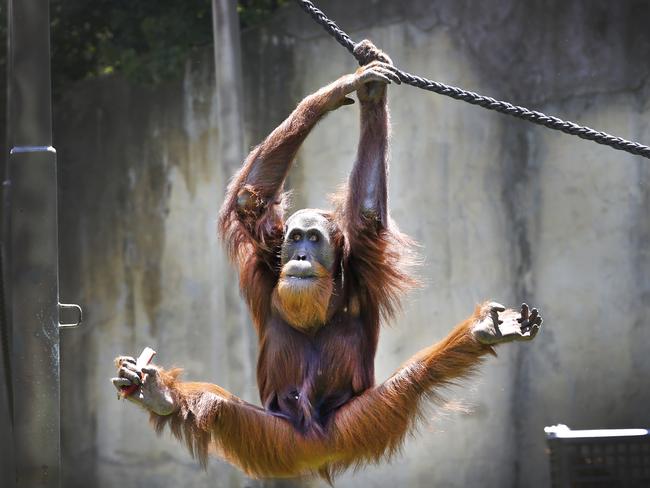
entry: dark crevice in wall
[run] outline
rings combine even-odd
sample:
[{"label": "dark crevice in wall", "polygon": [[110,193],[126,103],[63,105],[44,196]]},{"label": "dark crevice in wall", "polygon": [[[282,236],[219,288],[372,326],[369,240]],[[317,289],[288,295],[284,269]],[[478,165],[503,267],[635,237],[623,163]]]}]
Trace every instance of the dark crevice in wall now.
[{"label": "dark crevice in wall", "polygon": [[[530,145],[526,127],[514,121],[506,121],[504,125],[503,137],[500,144],[502,148],[498,178],[501,183],[501,198],[504,214],[504,242],[508,244],[510,265],[509,273],[504,269],[504,285],[512,291],[514,300],[511,306],[516,307],[525,299],[531,305],[535,305],[535,293],[531,276],[533,272],[532,242],[534,229],[531,228],[536,206],[536,201],[539,191],[535,168],[532,164]],[[525,413],[531,396],[528,386],[530,375],[526,352],[521,344],[515,344],[513,353],[512,398],[508,403],[510,410],[508,417],[512,419],[512,444],[509,448],[513,455],[511,486],[516,487],[521,486],[521,474],[524,460],[518,453],[523,452],[524,434],[527,428]]]}]

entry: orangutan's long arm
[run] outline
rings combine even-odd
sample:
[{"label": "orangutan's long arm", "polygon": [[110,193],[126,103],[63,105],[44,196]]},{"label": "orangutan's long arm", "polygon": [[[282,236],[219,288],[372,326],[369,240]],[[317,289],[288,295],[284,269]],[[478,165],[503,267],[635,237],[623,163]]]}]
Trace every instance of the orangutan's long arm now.
[{"label": "orangutan's long arm", "polygon": [[370,218],[376,221],[379,226],[386,227],[388,214],[387,203],[388,146],[389,126],[388,110],[384,86],[377,88],[385,93],[378,101],[362,101],[360,110],[361,114],[361,123],[360,136],[356,161],[349,178],[346,202],[346,215],[358,225],[363,225],[360,221],[364,218]]},{"label": "orangutan's long arm", "polygon": [[302,100],[291,114],[258,146],[247,157],[242,168],[233,181],[229,190],[236,192],[238,205],[249,208],[255,205],[265,206],[277,199],[280,191],[296,154],[304,140],[319,120],[329,111],[337,108],[333,100],[336,87],[329,85],[320,91],[308,96]]},{"label": "orangutan's long arm", "polygon": [[487,302],[477,307],[470,317],[456,326],[442,341],[419,352],[409,360],[395,374],[382,384],[365,392],[342,407],[336,414],[331,434],[333,447],[342,457],[332,465],[337,470],[365,462],[373,462],[389,457],[399,449],[405,437],[422,417],[421,410],[426,399],[435,399],[437,391],[474,372],[486,354],[496,355],[492,346],[507,342],[532,340],[539,330],[542,320],[536,308],[529,312],[528,306],[523,304],[520,312],[508,309],[497,303]]},{"label": "orangutan's long arm", "polygon": [[[458,325],[443,341],[418,353],[387,381],[344,404],[324,430],[301,432],[288,422],[241,400],[218,386],[206,383],[182,382],[178,380],[178,370],[166,371],[154,367],[141,369],[147,373],[131,400],[151,410],[152,421],[159,432],[168,424],[177,438],[184,440],[190,451],[205,464],[209,448],[254,477],[289,477],[317,473],[328,479],[332,473],[368,461],[377,461],[394,453],[419,418],[422,402],[438,388],[466,376],[474,370],[485,354],[493,353],[493,345],[503,342],[532,339],[540,328],[541,318],[535,309],[530,314],[526,305],[519,313],[492,302],[477,308],[469,318]],[[121,361],[120,377],[113,380],[116,387],[121,387],[137,375]]]},{"label": "orangutan's long arm", "polygon": [[146,369],[150,375],[141,389],[146,389],[146,383],[159,382],[159,390],[167,390],[173,401],[173,410],[170,414],[160,415],[151,411],[151,420],[158,433],[168,426],[173,434],[185,443],[191,453],[205,466],[210,449],[252,477],[291,477],[319,473],[327,478],[332,470],[336,471],[361,461],[376,460],[394,453],[417,420],[421,403],[436,385],[443,384],[468,374],[492,348],[479,343],[472,334],[472,328],[480,317],[478,311],[458,326],[441,342],[420,352],[392,377],[383,384],[365,392],[342,406],[324,432],[316,431],[300,432],[289,422],[241,400],[217,385],[207,383],[183,382],[178,379],[179,370]]},{"label": "orangutan's long arm", "polygon": [[153,425],[159,433],[168,425],[175,436],[184,442],[193,456],[197,457],[204,467],[207,462],[208,450],[213,451],[231,463],[239,467],[248,475],[254,477],[290,477],[317,472],[318,468],[327,462],[329,449],[324,439],[312,433],[301,433],[290,423],[238,398],[217,385],[206,383],[182,382],[177,379],[177,371],[168,372],[160,370],[161,377],[171,392],[176,408],[171,415],[150,414]]},{"label": "orangutan's long arm", "polygon": [[[365,321],[377,330],[380,320],[379,316],[390,320],[399,308],[403,294],[418,284],[411,268],[414,263],[413,241],[398,230],[394,223],[389,221],[387,180],[388,176],[389,116],[387,98],[387,83],[374,82],[366,84],[357,91],[360,104],[360,133],[356,160],[348,180],[347,191],[340,196],[336,216],[346,242],[345,267],[350,288],[354,290],[366,314]],[[381,69],[393,83],[400,82],[389,57],[367,40],[355,46],[355,54],[362,54],[361,58],[370,61],[366,69]]]},{"label": "orangutan's long arm", "polygon": [[[368,217],[377,225],[384,228],[388,226],[387,185],[388,167],[389,119],[387,97],[387,87],[385,83],[376,82],[366,84],[357,91],[360,104],[360,135],[356,160],[349,178],[345,206],[346,220],[355,230],[366,225]],[[400,83],[399,78],[391,72],[392,63],[389,57],[368,41],[363,41],[356,49],[364,50],[366,60],[374,60],[374,64],[391,73],[391,80]]]},{"label": "orangutan's long arm", "polygon": [[325,433],[309,432],[301,433],[288,422],[240,400],[216,385],[168,381],[178,408],[173,414],[165,416],[152,415],[152,420],[159,432],[168,424],[175,435],[184,439],[191,452],[205,463],[211,438],[218,453],[230,462],[240,467],[250,476],[263,477],[283,477],[337,471],[360,462],[371,462],[390,457],[401,445],[405,437],[419,418],[422,404],[435,388],[465,376],[472,372],[485,354],[493,353],[492,346],[481,344],[471,332],[483,313],[478,309],[472,316],[460,324],[442,341],[418,353],[387,381],[351,400],[339,409]]},{"label": "orangutan's long arm", "polygon": [[252,150],[228,187],[225,199],[219,214],[219,231],[231,258],[236,262],[243,256],[250,256],[255,249],[273,253],[272,244],[268,241],[281,235],[283,224],[283,211],[281,199],[281,192],[289,170],[297,152],[304,140],[316,124],[327,112],[336,108],[344,103],[345,95],[335,82],[308,96],[300,102],[294,111],[258,146]]},{"label": "orangutan's long arm", "polygon": [[344,465],[362,461],[377,461],[383,457],[389,457],[401,446],[406,434],[411,430],[419,419],[423,402],[436,388],[468,375],[479,365],[484,355],[494,354],[493,347],[479,343],[472,332],[473,325],[482,318],[478,308],[471,317],[456,326],[444,340],[421,351],[411,358],[391,377],[383,383],[365,392],[345,405],[338,411],[334,420],[333,431],[334,443],[337,450],[344,454],[340,463]]},{"label": "orangutan's long arm", "polygon": [[270,238],[277,235],[282,229],[282,208],[280,196],[286,177],[298,150],[309,133],[320,119],[328,112],[353,102],[347,95],[372,82],[390,82],[389,76],[395,76],[380,67],[367,67],[361,68],[353,74],[346,75],[303,99],[287,119],[283,122],[257,147],[251,152],[229,186],[219,217],[220,232],[228,248],[230,256],[237,261],[243,244],[251,243],[261,249],[269,249],[265,242]]}]

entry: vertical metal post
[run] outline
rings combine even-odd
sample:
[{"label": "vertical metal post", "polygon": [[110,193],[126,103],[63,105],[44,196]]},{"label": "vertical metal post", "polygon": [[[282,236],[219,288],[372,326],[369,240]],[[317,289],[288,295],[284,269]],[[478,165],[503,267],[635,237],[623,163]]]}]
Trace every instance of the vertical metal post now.
[{"label": "vertical metal post", "polygon": [[60,477],[59,329],[56,152],[52,146],[49,7],[49,0],[9,0],[8,111],[8,144],[11,149],[8,162],[5,190],[10,192],[5,214],[8,219],[7,234],[4,240],[6,248],[9,320],[11,329],[11,355],[15,481],[18,488],[59,487]]},{"label": "vertical metal post", "polygon": [[57,242],[56,154],[53,148],[49,149],[14,147],[10,153],[11,188],[9,266],[12,336],[11,359],[13,378],[13,415],[14,457],[17,487],[59,487],[60,455],[59,352]]},{"label": "vertical metal post", "polygon": [[49,0],[8,0],[8,20],[9,24],[8,41],[8,82],[9,95],[7,99],[8,107],[9,147],[37,147],[46,148],[52,145],[50,53]]}]

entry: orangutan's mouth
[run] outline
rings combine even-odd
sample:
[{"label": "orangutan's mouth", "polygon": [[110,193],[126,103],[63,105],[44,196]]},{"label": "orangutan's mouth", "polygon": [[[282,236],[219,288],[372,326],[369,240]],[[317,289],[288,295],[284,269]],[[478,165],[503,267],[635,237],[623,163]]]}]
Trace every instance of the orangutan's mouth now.
[{"label": "orangutan's mouth", "polygon": [[316,278],[315,269],[309,261],[305,261],[291,260],[285,264],[282,275],[287,278],[305,279]]}]

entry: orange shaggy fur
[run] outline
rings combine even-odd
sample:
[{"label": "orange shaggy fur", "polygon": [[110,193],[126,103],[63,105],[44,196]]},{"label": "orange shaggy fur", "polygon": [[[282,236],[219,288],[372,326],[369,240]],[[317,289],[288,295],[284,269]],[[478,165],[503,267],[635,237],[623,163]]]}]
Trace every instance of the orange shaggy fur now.
[{"label": "orange shaggy fur", "polygon": [[361,102],[362,127],[357,158],[346,189],[337,196],[335,210],[324,214],[332,224],[331,239],[340,265],[332,275],[322,268],[314,286],[295,286],[282,275],[279,256],[284,230],[283,184],[299,147],[313,126],[332,108],[332,97],[338,87],[335,83],[304,99],[292,114],[252,152],[231,182],[219,218],[219,230],[230,256],[239,270],[241,291],[249,307],[259,340],[258,382],[263,408],[245,402],[216,385],[179,381],[179,370],[160,372],[180,408],[169,416],[152,415],[152,421],[159,432],[168,424],[174,435],[184,440],[190,451],[205,465],[210,449],[254,477],[290,477],[316,473],[330,481],[334,475],[349,467],[386,459],[398,451],[406,435],[415,428],[426,399],[435,398],[437,390],[471,373],[492,348],[479,343],[471,332],[472,325],[485,314],[481,306],[439,343],[416,354],[385,382],[375,386],[374,361],[381,323],[398,312],[403,294],[417,284],[412,271],[412,241],[400,232],[388,216],[386,194],[388,138],[388,114],[385,96],[376,102]]},{"label": "orange shaggy fur", "polygon": [[477,307],[474,314],[455,328],[443,341],[418,353],[385,382],[368,390],[348,402],[337,411],[327,436],[317,431],[300,432],[283,419],[270,415],[262,409],[245,402],[216,385],[206,383],[182,382],[178,380],[180,369],[161,373],[164,380],[172,390],[180,408],[176,413],[168,416],[150,415],[158,432],[169,424],[174,435],[184,440],[190,451],[205,466],[210,445],[222,457],[241,468],[247,475],[255,477],[286,477],[308,474],[319,474],[328,479],[346,468],[389,458],[398,451],[405,437],[416,425],[421,416],[424,400],[435,395],[435,390],[450,384],[456,379],[472,372],[485,354],[494,354],[493,348],[478,343],[470,333],[471,324],[481,319],[481,307]]}]

